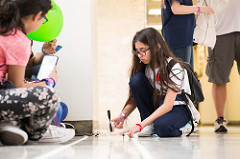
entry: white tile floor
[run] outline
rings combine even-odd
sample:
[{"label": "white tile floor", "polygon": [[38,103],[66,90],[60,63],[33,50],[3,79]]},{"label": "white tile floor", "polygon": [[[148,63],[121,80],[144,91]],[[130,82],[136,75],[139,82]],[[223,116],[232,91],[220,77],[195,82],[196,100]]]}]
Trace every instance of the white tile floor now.
[{"label": "white tile floor", "polygon": [[200,127],[199,132],[195,133],[190,137],[164,138],[155,137],[139,138],[131,138],[119,136],[115,134],[103,133],[98,136],[79,136],[64,144],[39,144],[31,145],[29,144],[21,146],[0,146],[0,159],[30,159],[34,158],[45,159],[84,159],[240,159],[240,127],[229,127],[229,132],[226,134],[217,134],[213,132],[213,127]]}]

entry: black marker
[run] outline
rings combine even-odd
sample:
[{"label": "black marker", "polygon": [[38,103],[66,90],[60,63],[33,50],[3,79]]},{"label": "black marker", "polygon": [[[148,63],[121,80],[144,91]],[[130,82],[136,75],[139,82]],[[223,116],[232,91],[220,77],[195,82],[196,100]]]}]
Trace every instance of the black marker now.
[{"label": "black marker", "polygon": [[112,130],[111,119],[111,114],[110,110],[107,110],[107,113],[109,121],[109,126],[110,132],[114,131]]}]

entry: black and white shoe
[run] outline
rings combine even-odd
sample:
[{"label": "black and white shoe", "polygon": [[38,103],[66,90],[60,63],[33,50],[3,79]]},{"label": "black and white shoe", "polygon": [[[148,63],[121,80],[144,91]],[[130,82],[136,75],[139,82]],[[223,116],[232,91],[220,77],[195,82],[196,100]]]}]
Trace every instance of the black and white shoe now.
[{"label": "black and white shoe", "polygon": [[16,125],[11,122],[1,122],[0,125],[0,140],[3,145],[20,145],[24,144],[28,140],[28,136],[26,132],[21,129]]},{"label": "black and white shoe", "polygon": [[227,128],[226,127],[227,122],[226,119],[225,121],[223,117],[219,117],[215,122],[214,124],[215,130],[215,132],[220,132],[224,133],[227,132]]},{"label": "black and white shoe", "polygon": [[63,127],[67,129],[75,129],[73,125],[69,123],[60,123],[60,127]]}]

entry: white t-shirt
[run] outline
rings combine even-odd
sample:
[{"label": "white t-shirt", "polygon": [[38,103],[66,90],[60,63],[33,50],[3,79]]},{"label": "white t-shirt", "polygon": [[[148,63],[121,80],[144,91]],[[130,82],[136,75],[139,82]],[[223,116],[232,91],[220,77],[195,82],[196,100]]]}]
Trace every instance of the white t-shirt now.
[{"label": "white t-shirt", "polygon": [[[170,78],[176,85],[179,90],[178,94],[181,94],[182,90],[187,93],[191,95],[191,92],[188,79],[187,71],[184,68],[184,72],[180,65],[181,64],[177,63],[173,66],[172,71],[177,77],[176,77],[171,73],[169,74]],[[145,74],[148,79],[152,85],[153,87],[153,71],[148,64],[145,71]],[[182,101],[175,101],[174,105],[181,105],[186,103]],[[161,88],[161,87],[157,80],[155,81],[156,85],[156,87],[160,92]],[[164,93],[168,92],[167,91],[167,87],[164,86]],[[157,73],[159,69],[156,69],[155,72],[156,76],[158,76]],[[172,57],[168,58],[168,61],[169,63],[172,58],[171,58]],[[157,77],[155,78],[157,79]]]},{"label": "white t-shirt", "polygon": [[229,4],[225,9],[220,12],[215,16],[216,34],[217,35],[221,35],[229,33],[234,32],[240,31],[240,0],[229,0]]}]

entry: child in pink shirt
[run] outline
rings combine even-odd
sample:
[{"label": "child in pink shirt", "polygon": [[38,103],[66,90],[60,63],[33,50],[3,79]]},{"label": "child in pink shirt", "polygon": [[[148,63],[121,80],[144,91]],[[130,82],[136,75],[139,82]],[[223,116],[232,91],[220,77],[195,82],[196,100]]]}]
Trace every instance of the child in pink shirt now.
[{"label": "child in pink shirt", "polygon": [[[26,66],[30,56],[31,50],[30,40],[25,35],[34,31],[47,22],[46,14],[51,8],[51,0],[1,0],[0,5],[1,14],[0,15],[0,93],[0,142],[4,145],[19,145],[23,144],[28,140],[48,142],[65,142],[71,139],[75,135],[75,131],[72,129],[67,129],[50,125],[52,119],[55,115],[59,105],[59,99],[53,88],[58,77],[55,69],[50,75],[51,78],[45,79],[38,83],[24,83],[24,78]],[[49,132],[55,132],[55,137]],[[51,127],[51,131],[45,131]]]},{"label": "child in pink shirt", "polygon": [[3,82],[5,75],[7,72],[7,66],[10,65],[15,65],[26,66],[31,52],[30,47],[30,41],[22,31],[18,30],[17,30],[16,34],[8,36],[0,36],[0,66],[3,66],[1,67],[0,68],[0,81]]}]

